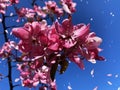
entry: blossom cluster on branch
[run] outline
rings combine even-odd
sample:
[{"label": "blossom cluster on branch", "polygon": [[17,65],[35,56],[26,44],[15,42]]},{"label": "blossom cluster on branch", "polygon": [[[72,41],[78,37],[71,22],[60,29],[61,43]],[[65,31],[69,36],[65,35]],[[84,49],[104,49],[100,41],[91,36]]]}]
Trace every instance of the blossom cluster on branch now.
[{"label": "blossom cluster on branch", "polygon": [[[55,74],[58,70],[60,74],[64,73],[68,66],[69,62],[70,61],[76,63],[81,69],[85,69],[84,68],[83,60],[86,60],[92,63],[96,63],[96,60],[104,60],[104,58],[103,57],[98,55],[101,50],[99,47],[102,41],[103,40],[94,33],[95,32],[90,32],[90,25],[85,25],[87,24],[82,23],[75,25],[73,24],[72,19],[72,14],[76,11],[75,6],[76,8],[76,3],[71,0],[61,0],[59,5],[54,1],[47,1],[46,0],[44,8],[38,5],[33,5],[33,9],[27,8],[23,8],[23,7],[19,9],[15,7],[16,12],[18,15],[19,19],[19,21],[21,17],[25,17],[28,21],[23,25],[25,26],[14,28],[12,29],[12,33],[15,37],[19,38],[19,42],[18,43],[14,41],[9,40],[9,42],[6,42],[0,50],[0,57],[4,58],[8,58],[9,57],[13,59],[12,61],[16,61],[17,63],[18,69],[20,72],[20,78],[22,81],[22,86],[28,87],[30,88],[35,87],[39,84],[43,84],[42,85],[39,90],[47,90],[48,87],[52,90],[56,90],[55,78]],[[21,1],[15,0],[0,0],[0,13],[5,14],[5,10],[7,9],[8,4],[12,5],[13,4],[17,4]],[[61,17],[66,13],[67,18],[66,18],[60,22],[60,17]],[[20,53],[17,57],[13,52],[13,49]],[[48,24],[47,15],[50,19],[52,24],[50,25]],[[54,20],[55,18],[53,17],[58,17]]]}]

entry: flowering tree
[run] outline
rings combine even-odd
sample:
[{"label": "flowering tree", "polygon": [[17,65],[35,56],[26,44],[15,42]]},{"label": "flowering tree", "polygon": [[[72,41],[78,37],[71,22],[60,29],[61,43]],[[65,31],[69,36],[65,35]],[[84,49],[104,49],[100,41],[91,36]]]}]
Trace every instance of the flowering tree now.
[{"label": "flowering tree", "polygon": [[[57,71],[61,74],[63,74],[67,68],[69,64],[69,61],[76,63],[81,69],[84,69],[84,66],[83,61],[86,60],[92,63],[96,63],[96,60],[104,60],[104,58],[98,55],[101,50],[99,46],[103,40],[94,33],[95,32],[90,32],[90,24],[86,25],[82,23],[75,25],[72,22],[72,16],[76,11],[75,6],[76,8],[76,3],[71,0],[67,0],[53,1],[49,0],[43,1],[39,1],[44,3],[44,6],[40,6],[37,2],[38,2],[38,0],[29,0],[31,7],[17,7],[22,0],[0,0],[0,12],[2,16],[2,17],[1,21],[3,26],[3,32],[5,40],[5,42],[1,48],[0,51],[0,57],[8,61],[8,77],[10,88],[10,90],[13,90],[14,86],[12,82],[12,62],[16,62],[17,69],[19,70],[20,74],[20,78],[22,82],[22,86],[31,88],[33,87],[37,87],[40,83],[41,85],[39,89],[40,90],[57,90],[56,84],[55,81],[55,75]],[[7,28],[5,18],[13,17],[17,16],[16,24],[15,26],[11,26],[11,31],[10,36],[13,37],[13,36],[17,38],[18,39],[12,38],[8,38]],[[11,16],[7,16],[6,14],[9,7],[13,7],[15,12]],[[18,22],[22,22],[21,19],[24,19],[24,25],[18,26],[17,25]],[[52,22],[49,25],[48,22]],[[2,74],[0,74],[0,77],[2,77]]]}]

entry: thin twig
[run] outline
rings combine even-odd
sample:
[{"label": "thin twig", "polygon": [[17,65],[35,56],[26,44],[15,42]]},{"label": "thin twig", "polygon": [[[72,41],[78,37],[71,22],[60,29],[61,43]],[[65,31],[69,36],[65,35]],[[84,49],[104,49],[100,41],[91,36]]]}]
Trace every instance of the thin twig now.
[{"label": "thin twig", "polygon": [[36,1],[37,0],[33,0],[32,2],[32,6],[34,6]]},{"label": "thin twig", "polygon": [[13,15],[11,16],[3,16],[6,18],[17,17],[17,15]]},{"label": "thin twig", "polygon": [[12,87],[22,86],[19,84],[15,85]]},{"label": "thin twig", "polygon": [[13,25],[15,26],[10,26],[6,27],[6,29],[11,28],[21,27],[25,25]]}]

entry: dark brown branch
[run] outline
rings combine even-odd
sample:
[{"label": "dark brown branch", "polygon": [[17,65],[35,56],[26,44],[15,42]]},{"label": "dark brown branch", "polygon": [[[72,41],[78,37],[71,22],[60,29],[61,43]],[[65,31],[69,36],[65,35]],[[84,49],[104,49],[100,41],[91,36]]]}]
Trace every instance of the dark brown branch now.
[{"label": "dark brown branch", "polygon": [[[11,62],[11,58],[9,57],[7,58],[8,62],[8,77],[10,89],[8,90],[13,90],[12,75],[12,71]],[[3,28],[4,31],[3,31],[5,42],[8,42],[8,39],[7,34],[5,30],[7,29],[5,23],[5,17],[3,13],[2,15],[2,20],[3,18],[2,22]]]}]

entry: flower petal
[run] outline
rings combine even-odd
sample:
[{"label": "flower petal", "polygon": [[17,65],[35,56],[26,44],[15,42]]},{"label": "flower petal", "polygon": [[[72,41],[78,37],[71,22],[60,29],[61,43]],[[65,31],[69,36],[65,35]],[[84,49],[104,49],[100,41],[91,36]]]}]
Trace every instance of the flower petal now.
[{"label": "flower petal", "polygon": [[25,40],[29,39],[29,32],[23,28],[15,28],[12,30],[12,34],[13,34],[17,37],[23,40]]},{"label": "flower petal", "polygon": [[67,5],[64,3],[62,3],[63,7],[63,9],[66,13],[71,14],[71,12]]},{"label": "flower petal", "polygon": [[52,50],[56,50],[55,51],[59,49],[59,44],[57,43],[50,45],[48,48]]},{"label": "flower petal", "polygon": [[72,37],[74,38],[78,38],[79,36],[81,40],[83,38],[86,37],[89,33],[89,26],[91,25],[86,25],[88,26],[84,25],[82,26],[78,29],[74,31]]},{"label": "flower petal", "polygon": [[66,48],[70,48],[74,46],[77,42],[72,40],[73,39],[66,39],[64,42],[63,46]]},{"label": "flower petal", "polygon": [[86,69],[84,67],[83,61],[77,56],[74,56],[73,61],[75,63],[82,69]]}]

